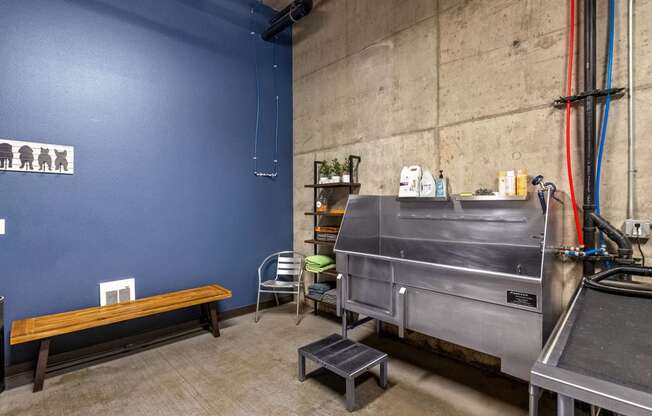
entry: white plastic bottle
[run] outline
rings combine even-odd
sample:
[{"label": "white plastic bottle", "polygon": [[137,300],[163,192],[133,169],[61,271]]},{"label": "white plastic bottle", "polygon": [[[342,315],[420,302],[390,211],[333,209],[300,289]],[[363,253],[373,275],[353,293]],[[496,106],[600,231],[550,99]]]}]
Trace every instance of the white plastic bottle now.
[{"label": "white plastic bottle", "polygon": [[513,196],[516,195],[516,175],[514,170],[511,170],[506,172],[505,183],[505,195],[509,196]]},{"label": "white plastic bottle", "polygon": [[498,180],[498,193],[503,196],[506,195],[506,171],[499,171]]},{"label": "white plastic bottle", "polygon": [[424,168],[421,180],[420,197],[435,197],[436,192],[435,187],[435,180],[430,170]]},{"label": "white plastic bottle", "polygon": [[420,185],[422,174],[422,170],[420,166],[414,165],[415,166],[403,167],[401,174],[399,192],[399,197],[418,197],[420,193]]}]

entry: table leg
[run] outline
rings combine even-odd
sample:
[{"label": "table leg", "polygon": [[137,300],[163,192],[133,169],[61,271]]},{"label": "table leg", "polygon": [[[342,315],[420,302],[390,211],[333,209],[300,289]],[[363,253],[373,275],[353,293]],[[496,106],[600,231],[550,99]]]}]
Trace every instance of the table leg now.
[{"label": "table leg", "polygon": [[383,360],[380,364],[380,387],[385,388],[387,388],[388,374],[388,370],[387,365],[388,367],[388,362],[387,360]]},{"label": "table leg", "polygon": [[348,411],[352,412],[355,407],[355,379],[352,377],[346,377],[346,406]]},{"label": "table leg", "polygon": [[305,379],[305,361],[306,363],[305,356],[300,352],[299,351],[298,358],[298,375],[299,381],[303,382]]},{"label": "table leg", "polygon": [[539,400],[543,391],[537,386],[530,384],[529,389],[529,416],[538,416],[538,408]]},{"label": "table leg", "polygon": [[574,416],[574,401],[571,397],[565,396],[558,394],[557,401],[557,416]]},{"label": "table leg", "polygon": [[208,307],[209,309],[209,314],[210,324],[213,336],[215,337],[219,337],[220,335],[219,324],[219,318],[217,310],[217,306],[216,302],[211,302]]},{"label": "table leg", "polygon": [[39,349],[37,364],[35,373],[34,380],[33,392],[37,392],[43,389],[44,380],[47,364],[49,353],[50,339],[46,339],[41,341]]}]

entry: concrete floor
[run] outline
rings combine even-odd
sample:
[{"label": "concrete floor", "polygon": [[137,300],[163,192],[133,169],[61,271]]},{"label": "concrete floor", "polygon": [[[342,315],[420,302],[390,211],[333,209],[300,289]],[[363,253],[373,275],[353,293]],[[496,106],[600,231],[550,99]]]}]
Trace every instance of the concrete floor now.
[{"label": "concrete floor", "polygon": [[[339,324],[330,317],[316,317],[307,311],[299,327],[294,325],[292,303],[264,311],[259,324],[254,324],[252,314],[225,321],[220,339],[206,334],[120,359],[48,379],[43,392],[33,393],[29,385],[7,391],[0,396],[0,416],[40,415],[84,416],[105,414],[142,416],[267,415],[334,415],[347,414],[344,408],[344,380],[320,370],[313,363],[307,362],[308,378],[301,384],[296,377],[297,347],[339,331]],[[390,337],[377,338],[373,333],[372,325],[367,325],[350,332],[352,337],[389,353],[389,388],[384,391],[376,384],[377,368],[372,375],[359,377],[357,391],[357,415],[461,415],[506,416],[527,414],[527,385],[483,371],[443,357],[405,345]]]}]

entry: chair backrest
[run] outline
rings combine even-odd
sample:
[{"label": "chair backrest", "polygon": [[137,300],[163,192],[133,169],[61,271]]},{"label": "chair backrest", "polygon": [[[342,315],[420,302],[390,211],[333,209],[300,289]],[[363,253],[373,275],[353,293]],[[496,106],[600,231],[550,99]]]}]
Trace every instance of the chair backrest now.
[{"label": "chair backrest", "polygon": [[277,258],[277,267],[276,275],[277,280],[280,276],[293,276],[298,277],[302,275],[303,269],[303,256],[295,254],[296,253],[288,253],[280,254]]}]

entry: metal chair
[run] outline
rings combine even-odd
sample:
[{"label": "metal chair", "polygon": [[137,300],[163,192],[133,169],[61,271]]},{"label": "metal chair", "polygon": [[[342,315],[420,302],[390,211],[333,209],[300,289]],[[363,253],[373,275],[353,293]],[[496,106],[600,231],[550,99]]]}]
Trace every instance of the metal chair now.
[{"label": "metal chair", "polygon": [[[258,269],[258,276],[259,282],[255,318],[255,322],[258,322],[258,316],[261,293],[273,293],[276,301],[277,306],[279,305],[278,294],[292,294],[296,295],[297,310],[296,313],[296,324],[299,324],[300,295],[303,291],[304,282],[303,281],[304,256],[298,253],[291,251],[282,251],[268,256],[261,264]],[[276,275],[274,279],[263,281],[263,271],[267,264],[276,258],[277,265],[276,270]]]}]

